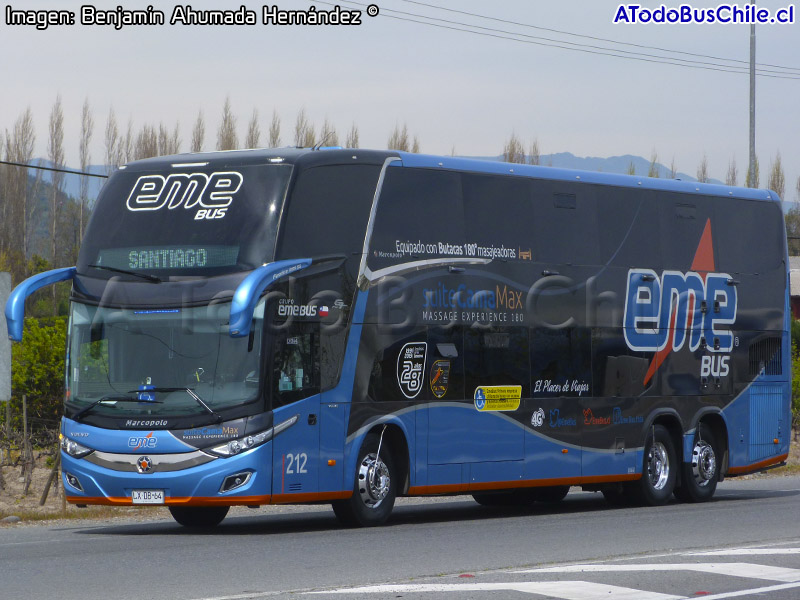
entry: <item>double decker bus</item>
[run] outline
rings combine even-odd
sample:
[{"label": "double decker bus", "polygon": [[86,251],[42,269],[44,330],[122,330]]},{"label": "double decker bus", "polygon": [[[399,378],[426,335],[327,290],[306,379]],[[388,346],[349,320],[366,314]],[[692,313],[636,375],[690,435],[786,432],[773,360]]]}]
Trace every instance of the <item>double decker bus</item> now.
[{"label": "double decker bus", "polygon": [[485,505],[561,500],[572,485],[603,493],[609,502],[709,501],[722,478],[766,469],[787,459],[790,434],[790,358],[787,253],[780,199],[769,191],[396,152],[336,149],[277,149],[178,155],[132,162],[111,176],[97,200],[75,267],[39,274],[16,287],[5,309],[11,338],[22,338],[25,297],[54,282],[72,280],[61,449],[63,482],[69,502],[79,505],[163,505],[185,526],[214,526],[223,520],[230,506],[330,502],[338,518],[347,524],[378,525],[388,518],[398,496],[469,494]]}]

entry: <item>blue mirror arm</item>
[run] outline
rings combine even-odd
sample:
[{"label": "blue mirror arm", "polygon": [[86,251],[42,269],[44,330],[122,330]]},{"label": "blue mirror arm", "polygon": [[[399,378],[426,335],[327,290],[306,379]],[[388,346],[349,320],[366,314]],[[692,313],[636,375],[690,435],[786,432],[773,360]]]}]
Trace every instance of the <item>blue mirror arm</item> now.
[{"label": "blue mirror arm", "polygon": [[312,259],[293,259],[274,262],[258,268],[249,274],[239,285],[234,293],[231,308],[229,327],[229,336],[234,337],[243,337],[249,335],[255,307],[264,291],[275,281],[309,267],[312,263]]},{"label": "blue mirror arm", "polygon": [[23,332],[25,308],[25,301],[31,294],[40,289],[58,282],[72,280],[76,273],[76,266],[47,271],[30,277],[17,285],[10,295],[5,307],[5,315],[7,323],[8,335],[11,340],[18,342],[22,340]]}]

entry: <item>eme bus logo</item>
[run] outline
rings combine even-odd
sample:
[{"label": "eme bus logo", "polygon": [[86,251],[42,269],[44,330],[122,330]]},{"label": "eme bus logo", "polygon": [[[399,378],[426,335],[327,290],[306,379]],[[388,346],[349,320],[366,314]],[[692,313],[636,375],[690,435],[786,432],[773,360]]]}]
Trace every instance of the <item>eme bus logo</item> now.
[{"label": "eme bus logo", "polygon": [[153,436],[154,432],[151,432],[145,436],[128,437],[128,447],[134,451],[145,448],[150,449],[156,448],[159,440]]},{"label": "eme bus logo", "polygon": [[185,210],[199,207],[194,217],[195,220],[224,218],[227,210],[233,200],[233,196],[239,191],[243,182],[241,173],[230,171],[229,172],[199,173],[174,173],[166,177],[159,175],[146,175],[138,178],[127,200],[127,208],[131,211],[155,211],[166,207],[169,211],[182,206]]},{"label": "eme bus logo", "polygon": [[679,351],[688,341],[689,349],[694,352],[704,344],[710,352],[730,353],[734,346],[734,335],[727,329],[723,330],[718,327],[732,325],[736,322],[738,300],[736,287],[730,284],[731,276],[724,273],[708,273],[703,276],[696,272],[664,271],[660,277],[651,269],[629,269],[624,316],[624,335],[627,346],[634,351],[659,352],[664,350]]}]

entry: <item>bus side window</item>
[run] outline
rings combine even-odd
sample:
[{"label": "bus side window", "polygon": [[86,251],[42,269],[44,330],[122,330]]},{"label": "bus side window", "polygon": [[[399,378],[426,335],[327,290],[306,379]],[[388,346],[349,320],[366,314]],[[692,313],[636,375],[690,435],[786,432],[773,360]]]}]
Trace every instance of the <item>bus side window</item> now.
[{"label": "bus side window", "polygon": [[297,324],[286,331],[276,334],[274,347],[272,377],[272,390],[273,406],[281,406],[301,399],[319,392],[319,333],[312,330],[313,324]]},{"label": "bus side window", "polygon": [[529,329],[522,327],[491,327],[487,328],[471,328],[466,330],[464,338],[464,362],[466,390],[467,397],[471,397],[480,386],[521,386],[521,398],[530,398]]},{"label": "bus side window", "polygon": [[388,335],[377,335],[372,342],[374,352],[367,391],[368,398],[373,401],[423,401],[428,398],[425,390],[427,379],[427,370],[430,365],[429,351],[425,331],[419,331],[413,334],[405,335],[401,339]]}]

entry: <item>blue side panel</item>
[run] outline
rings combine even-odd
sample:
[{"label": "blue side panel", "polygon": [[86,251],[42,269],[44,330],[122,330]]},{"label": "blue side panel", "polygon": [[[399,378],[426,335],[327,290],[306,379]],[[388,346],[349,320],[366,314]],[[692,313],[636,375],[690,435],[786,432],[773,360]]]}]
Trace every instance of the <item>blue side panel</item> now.
[{"label": "blue side panel", "polygon": [[[353,480],[345,469],[345,444],[351,406],[356,367],[361,337],[363,317],[369,292],[359,292],[354,309],[353,321],[348,337],[339,384],[333,389],[323,393],[320,410],[321,423],[320,432],[320,491],[340,491],[349,490]],[[335,460],[336,464],[331,466],[327,465],[329,460]]]},{"label": "blue side panel", "polygon": [[319,427],[309,415],[319,415],[320,395],[316,395],[274,410],[274,423],[280,423],[298,415],[297,423],[282,433],[273,440],[273,461],[272,495],[317,493],[319,483]]},{"label": "blue side panel", "polygon": [[[782,440],[788,429],[788,422],[783,421],[784,391],[786,384],[757,384],[750,387],[749,436],[749,451],[748,458],[751,463],[760,461],[773,456],[780,455],[784,444],[788,445],[788,440]],[[777,445],[774,440],[778,440]]]},{"label": "blue side panel", "polygon": [[429,423],[428,434],[428,464],[468,463],[490,461],[522,461],[524,457],[524,430],[519,423],[499,412],[480,412],[471,404],[453,402],[451,403],[433,403],[419,410],[427,410]]},{"label": "blue side panel", "polygon": [[[745,467],[757,462],[788,453],[790,437],[790,403],[791,387],[789,382],[767,381],[762,375],[723,410],[723,417],[727,423],[729,438],[729,467],[736,468]],[[688,443],[684,445],[691,451],[691,441],[694,435],[687,435]]]},{"label": "blue side panel", "polygon": [[587,477],[619,475],[633,474],[639,472],[643,463],[642,449],[626,449],[622,451],[607,450],[599,451],[584,448],[582,454],[582,476]]},{"label": "blue side panel", "polygon": [[319,412],[320,440],[319,461],[319,492],[326,492],[341,491],[345,488],[344,469],[344,443],[347,427],[347,420],[350,410],[350,395],[339,387],[322,394]]},{"label": "blue side panel", "polygon": [[525,436],[525,463],[524,478],[528,480],[579,477],[581,473],[581,456],[582,452],[579,447],[568,445],[528,431]]},{"label": "blue side panel", "polygon": [[521,481],[523,477],[524,462],[520,460],[515,461],[475,462],[465,466],[469,467],[469,481],[470,485],[498,481],[506,482]]},{"label": "blue side panel", "polygon": [[[431,467],[429,467],[428,442],[428,437],[423,434],[417,436],[417,442],[415,450],[415,461],[411,463],[410,475],[411,485],[420,486],[433,485],[429,480],[431,476]],[[425,410],[417,410],[415,413],[415,422],[416,432],[427,432],[429,427],[429,413]]]}]

